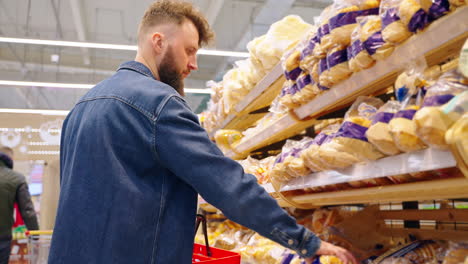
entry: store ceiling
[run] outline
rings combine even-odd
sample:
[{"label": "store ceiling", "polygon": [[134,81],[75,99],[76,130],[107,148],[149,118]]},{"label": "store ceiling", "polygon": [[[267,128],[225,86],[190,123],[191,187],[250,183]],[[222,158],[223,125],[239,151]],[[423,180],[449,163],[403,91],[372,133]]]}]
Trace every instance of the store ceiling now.
[{"label": "store ceiling", "polygon": [[[0,37],[30,38],[134,45],[137,27],[141,16],[152,0],[0,0]],[[89,49],[0,43],[0,80],[33,81],[71,83],[96,83],[110,76],[121,62],[133,59],[136,52],[126,51]],[[196,0],[192,1],[207,17],[216,33],[216,41],[212,49],[246,51],[245,44],[255,37],[266,33],[270,24],[289,14],[297,14],[310,23],[330,1],[284,0]],[[86,91],[82,89],[67,90],[54,88],[16,87],[0,86],[0,108],[68,109],[72,108],[75,103]],[[186,87],[195,88],[205,88],[205,82],[212,79],[219,80],[237,58],[231,58],[212,56],[198,56],[199,70],[193,73],[186,81]],[[208,99],[208,95],[186,95],[193,110],[198,111],[203,110]],[[58,63],[51,60],[52,55],[59,55]]]}]

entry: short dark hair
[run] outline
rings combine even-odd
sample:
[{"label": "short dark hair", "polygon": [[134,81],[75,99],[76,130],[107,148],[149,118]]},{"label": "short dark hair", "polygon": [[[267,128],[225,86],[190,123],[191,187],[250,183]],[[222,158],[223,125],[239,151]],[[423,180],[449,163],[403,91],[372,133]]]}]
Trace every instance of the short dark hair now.
[{"label": "short dark hair", "polygon": [[0,146],[0,152],[1,152],[7,155],[11,158],[13,156],[14,152],[12,148],[5,146]]},{"label": "short dark hair", "polygon": [[138,30],[139,39],[141,32],[153,26],[170,22],[180,25],[187,20],[191,21],[197,29],[199,36],[199,41],[198,43],[200,47],[211,43],[214,38],[214,34],[210,27],[210,26],[203,14],[199,10],[194,7],[192,3],[178,0],[161,0],[155,2],[148,7],[140,23]]}]

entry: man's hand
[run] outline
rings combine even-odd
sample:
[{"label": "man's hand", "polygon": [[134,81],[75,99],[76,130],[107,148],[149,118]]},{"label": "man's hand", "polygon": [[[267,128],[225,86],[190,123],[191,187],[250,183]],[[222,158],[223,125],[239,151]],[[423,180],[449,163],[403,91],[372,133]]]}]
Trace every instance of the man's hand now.
[{"label": "man's hand", "polygon": [[[315,253],[318,255],[330,255],[338,257],[343,263],[344,264],[358,264],[358,262],[354,256],[348,251],[345,249],[324,241],[322,241],[319,250]],[[310,258],[305,260],[307,264],[311,264],[313,262],[313,258]]]}]

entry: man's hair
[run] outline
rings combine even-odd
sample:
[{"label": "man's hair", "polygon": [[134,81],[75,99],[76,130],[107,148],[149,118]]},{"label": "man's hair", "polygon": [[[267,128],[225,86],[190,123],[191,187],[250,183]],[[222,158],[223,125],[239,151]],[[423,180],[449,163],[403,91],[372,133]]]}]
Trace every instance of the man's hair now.
[{"label": "man's hair", "polygon": [[1,152],[7,155],[11,158],[12,157],[14,153],[12,148],[5,146],[0,146],[0,152]]},{"label": "man's hair", "polygon": [[209,25],[206,19],[201,12],[194,7],[192,3],[178,0],[161,0],[153,3],[149,7],[145,12],[138,29],[138,38],[140,41],[141,34],[153,26],[168,23],[173,23],[180,25],[187,20],[192,22],[195,26],[199,35],[199,41],[198,43],[200,47],[210,43],[214,38],[214,34]]}]

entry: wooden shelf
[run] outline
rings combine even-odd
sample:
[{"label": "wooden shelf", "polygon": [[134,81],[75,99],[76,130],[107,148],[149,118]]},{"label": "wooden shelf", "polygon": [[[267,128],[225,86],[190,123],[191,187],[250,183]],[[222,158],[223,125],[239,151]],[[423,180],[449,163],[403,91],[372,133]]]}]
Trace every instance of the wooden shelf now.
[{"label": "wooden shelf", "polygon": [[222,129],[231,129],[244,130],[253,124],[267,113],[251,114],[251,112],[269,106],[274,99],[280,92],[285,80],[281,63],[278,63],[238,104],[234,107],[234,113],[229,114],[223,122],[209,134],[212,139],[217,130]]},{"label": "wooden shelf", "polygon": [[303,121],[295,119],[294,116],[289,113],[272,122],[267,126],[266,126],[256,134],[245,137],[239,142],[233,146],[233,151],[228,152],[226,155],[227,156],[234,159],[241,159],[247,157],[251,151],[285,139],[295,135],[299,133],[308,127],[313,125],[318,121],[314,120],[307,120]]},{"label": "wooden shelf", "polygon": [[395,202],[404,201],[417,201],[428,200],[445,199],[466,198],[468,187],[468,179],[464,178],[456,178],[452,179],[446,179],[417,182],[367,188],[324,193],[307,194],[289,197],[293,202],[306,205],[313,206],[337,205],[344,204],[359,204]]},{"label": "wooden shelf", "polygon": [[296,115],[301,119],[309,116],[316,117],[326,112],[343,106],[352,102],[360,95],[368,95],[384,89],[393,84],[399,72],[404,69],[406,62],[425,55],[428,66],[439,64],[449,58],[459,54],[460,50],[468,36],[468,7],[462,7],[429,25],[424,31],[413,36],[404,43],[396,48],[392,55],[384,60],[377,63],[373,67],[354,74],[348,79],[335,86],[330,90],[318,96],[307,104],[295,110]]}]

